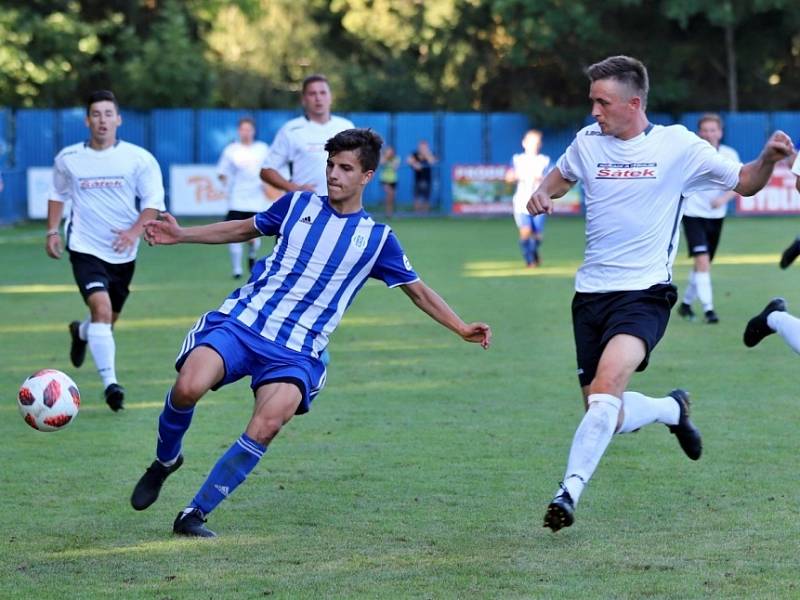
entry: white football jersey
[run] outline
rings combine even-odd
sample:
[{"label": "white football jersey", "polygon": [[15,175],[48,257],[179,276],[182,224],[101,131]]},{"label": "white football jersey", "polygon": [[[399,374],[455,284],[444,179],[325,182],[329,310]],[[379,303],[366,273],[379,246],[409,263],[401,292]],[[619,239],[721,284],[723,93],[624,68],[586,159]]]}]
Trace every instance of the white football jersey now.
[{"label": "white football jersey", "polygon": [[586,208],[586,244],[584,261],[576,276],[576,290],[580,292],[600,292],[642,290],[657,284],[671,282],[673,264],[678,246],[679,226],[683,197],[702,189],[729,190],[737,186],[741,164],[730,160],[683,126],[651,126],[639,136],[625,141],[603,134],[596,123],[582,129],[558,161],[557,166],[565,180],[582,182]]},{"label": "white football jersey", "polygon": [[265,195],[265,187],[260,178],[260,170],[269,152],[269,147],[265,142],[255,141],[251,144],[247,145],[237,142],[231,143],[224,149],[217,165],[217,173],[226,177],[229,210],[249,212],[260,212],[267,209],[271,203]]},{"label": "white football jersey", "polygon": [[800,153],[798,153],[791,169],[792,173],[800,177]]},{"label": "white football jersey", "polygon": [[114,146],[99,152],[83,142],[65,147],[56,155],[49,199],[60,202],[71,201],[67,239],[67,245],[70,250],[93,255],[109,263],[118,264],[133,261],[136,257],[139,241],[124,253],[114,252],[112,245],[117,236],[115,231],[128,229],[135,223],[143,209],[152,208],[161,211],[165,210],[163,181],[159,166],[152,154],[141,147],[119,140]]},{"label": "white football jersey", "polygon": [[352,121],[333,115],[327,123],[319,124],[303,116],[291,120],[282,126],[274,140],[264,166],[281,171],[291,164],[292,172],[291,181],[297,185],[312,184],[315,193],[321,196],[327,196],[326,168],[327,154],[324,150],[325,143],[336,134],[354,127]]},{"label": "white football jersey", "polygon": [[[716,190],[703,190],[688,195],[685,200],[684,216],[698,217],[710,219],[717,219],[724,218],[727,212],[727,204],[715,208],[710,205],[712,201],[724,193]],[[740,162],[739,155],[733,148],[721,144],[717,151],[730,160],[736,162]]]},{"label": "white football jersey", "polygon": [[550,160],[549,156],[542,154],[536,154],[520,153],[513,156],[513,164],[514,170],[517,180],[517,184],[513,199],[513,209],[515,213],[523,213],[527,214],[527,204],[533,192],[537,189],[547,172],[550,164]]}]

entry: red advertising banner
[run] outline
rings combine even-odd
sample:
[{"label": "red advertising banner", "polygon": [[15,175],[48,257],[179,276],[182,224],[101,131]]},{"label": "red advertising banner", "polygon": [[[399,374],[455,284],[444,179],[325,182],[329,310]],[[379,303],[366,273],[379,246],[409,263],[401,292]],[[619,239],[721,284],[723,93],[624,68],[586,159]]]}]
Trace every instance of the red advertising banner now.
[{"label": "red advertising banner", "polygon": [[796,177],[791,171],[788,164],[778,163],[767,185],[759,192],[753,196],[747,197],[741,197],[737,198],[736,215],[789,215],[800,214],[800,194],[796,188]]}]

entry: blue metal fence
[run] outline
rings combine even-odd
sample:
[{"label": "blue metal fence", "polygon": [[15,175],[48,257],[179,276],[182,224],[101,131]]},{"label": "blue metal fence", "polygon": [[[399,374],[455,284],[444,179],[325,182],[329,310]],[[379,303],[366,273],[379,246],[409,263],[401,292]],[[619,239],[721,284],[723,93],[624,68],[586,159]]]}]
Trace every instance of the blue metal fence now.
[{"label": "blue metal fence", "polygon": [[[372,128],[394,147],[402,162],[398,174],[397,203],[401,211],[412,203],[413,171],[406,161],[421,139],[427,140],[440,162],[435,166],[432,199],[433,210],[447,213],[452,201],[450,176],[453,165],[461,163],[508,164],[513,154],[521,151],[522,136],[532,125],[527,116],[515,113],[446,113],[416,112],[390,113],[354,112],[345,115],[358,126]],[[149,149],[159,162],[167,184],[170,164],[215,163],[225,145],[235,139],[238,119],[246,115],[255,118],[258,138],[270,143],[283,123],[299,114],[297,110],[159,109],[143,112],[122,109],[123,124],[119,131],[121,138]],[[24,218],[27,192],[25,173],[28,167],[50,166],[57,151],[64,146],[86,138],[85,111],[81,108],[56,110],[42,109],[9,110],[0,108],[0,165],[7,187],[0,197],[0,223]],[[736,149],[744,161],[755,158],[771,130],[782,129],[794,137],[800,137],[800,112],[767,112],[730,113],[721,112],[726,124],[724,142]],[[576,130],[544,128],[542,151],[555,161],[573,138]],[[677,116],[660,113],[649,113],[650,121],[660,124],[682,123],[691,130],[695,130],[700,112]],[[374,205],[380,203],[383,194],[376,179],[366,190],[365,203]]]}]

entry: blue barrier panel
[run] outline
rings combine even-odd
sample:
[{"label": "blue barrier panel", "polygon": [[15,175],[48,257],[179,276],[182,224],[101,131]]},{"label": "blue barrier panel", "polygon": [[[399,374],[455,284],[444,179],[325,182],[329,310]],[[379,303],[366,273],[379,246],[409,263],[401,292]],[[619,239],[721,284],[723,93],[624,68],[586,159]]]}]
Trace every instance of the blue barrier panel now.
[{"label": "blue barrier panel", "polygon": [[145,148],[152,152],[152,141],[150,138],[149,131],[151,120],[151,113],[144,111],[138,111],[131,109],[126,109],[121,107],[122,124],[118,130],[118,138],[128,142]]},{"label": "blue barrier panel", "polygon": [[26,171],[22,168],[9,171],[3,171],[3,178],[4,186],[0,196],[0,224],[10,224],[21,221],[27,218],[27,191]]},{"label": "blue barrier panel", "polygon": [[83,142],[89,139],[89,131],[86,125],[86,115],[85,108],[74,108],[62,109],[57,112],[56,122],[57,126],[56,143],[59,149],[76,143]]},{"label": "blue barrier panel", "polygon": [[530,122],[527,116],[517,113],[490,113],[488,117],[488,162],[494,164],[511,164],[511,157],[516,153],[522,152],[521,141],[527,131],[531,129]]},{"label": "blue barrier panel", "polygon": [[169,187],[169,165],[174,164],[190,164],[195,162],[195,126],[194,111],[190,109],[156,109],[151,112],[152,126],[152,152],[159,163],[164,177],[165,188]]},{"label": "blue barrier panel", "polygon": [[198,110],[198,130],[197,137],[199,146],[197,153],[199,162],[203,164],[216,164],[224,148],[229,144],[238,140],[237,125],[240,118],[250,114],[244,111],[219,109]]},{"label": "blue barrier panel", "polygon": [[[438,156],[439,150],[437,146],[436,131],[437,127],[436,116],[432,113],[396,113],[395,118],[395,145],[397,153],[401,160],[401,166],[398,172],[397,201],[397,206],[411,206],[413,198],[413,170],[406,161],[408,157],[416,148],[419,140],[427,140],[434,154]],[[436,206],[438,198],[436,186],[433,187],[431,198],[432,206]],[[432,177],[436,180],[436,166]]]},{"label": "blue barrier panel", "polygon": [[794,142],[797,148],[800,143],[800,112],[773,112],[772,116],[770,131],[781,130],[790,136]]},{"label": "blue barrier panel", "polygon": [[10,136],[10,127],[12,115],[10,110],[0,108],[0,169],[8,168],[12,162],[13,156],[13,145]]},{"label": "blue barrier panel", "polygon": [[15,165],[22,170],[32,166],[51,166],[57,151],[55,135],[56,116],[55,111],[46,109],[23,109],[16,112],[16,130]]},{"label": "blue barrier panel", "polygon": [[256,113],[257,139],[261,140],[271,145],[279,129],[288,121],[301,115],[301,110],[261,110]]},{"label": "blue barrier panel", "polygon": [[438,175],[441,188],[440,199],[440,211],[445,214],[450,214],[453,199],[452,192],[452,167],[457,164],[482,164],[486,162],[484,148],[484,131],[485,119],[482,113],[444,113],[442,117],[442,144]]},{"label": "blue barrier panel", "polygon": [[[393,145],[392,118],[391,113],[381,112],[355,112],[342,115],[351,120],[356,127],[361,128],[370,128],[380,135],[384,141],[384,145]],[[383,198],[383,193],[378,179],[379,171],[365,189],[363,199],[365,204],[374,205],[382,202]]]},{"label": "blue barrier panel", "polygon": [[559,157],[563,154],[574,139],[577,132],[576,128],[556,129],[543,128],[543,132],[541,153],[547,155],[551,161],[551,166],[554,166]]}]

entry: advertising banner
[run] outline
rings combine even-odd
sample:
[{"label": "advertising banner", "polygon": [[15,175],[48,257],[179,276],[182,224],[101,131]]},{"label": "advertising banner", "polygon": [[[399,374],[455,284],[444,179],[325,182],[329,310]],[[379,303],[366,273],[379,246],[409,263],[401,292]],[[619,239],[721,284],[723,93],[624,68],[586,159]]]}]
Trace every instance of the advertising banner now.
[{"label": "advertising banner", "polygon": [[[27,208],[28,218],[33,219],[45,219],[47,216],[49,190],[52,183],[52,175],[53,171],[52,167],[32,167],[27,169]],[[64,215],[69,214],[69,206],[64,206]]]},{"label": "advertising banner", "polygon": [[736,202],[736,214],[744,216],[751,215],[785,215],[800,214],[800,194],[796,188],[796,176],[792,173],[788,164],[782,162],[777,165],[767,185],[759,192],[753,196],[747,197],[739,197]]},{"label": "advertising banner", "polygon": [[216,165],[188,164],[190,165],[170,165],[170,200],[169,205],[171,213],[177,216],[224,216],[227,212],[226,192],[224,187],[217,177]]}]

